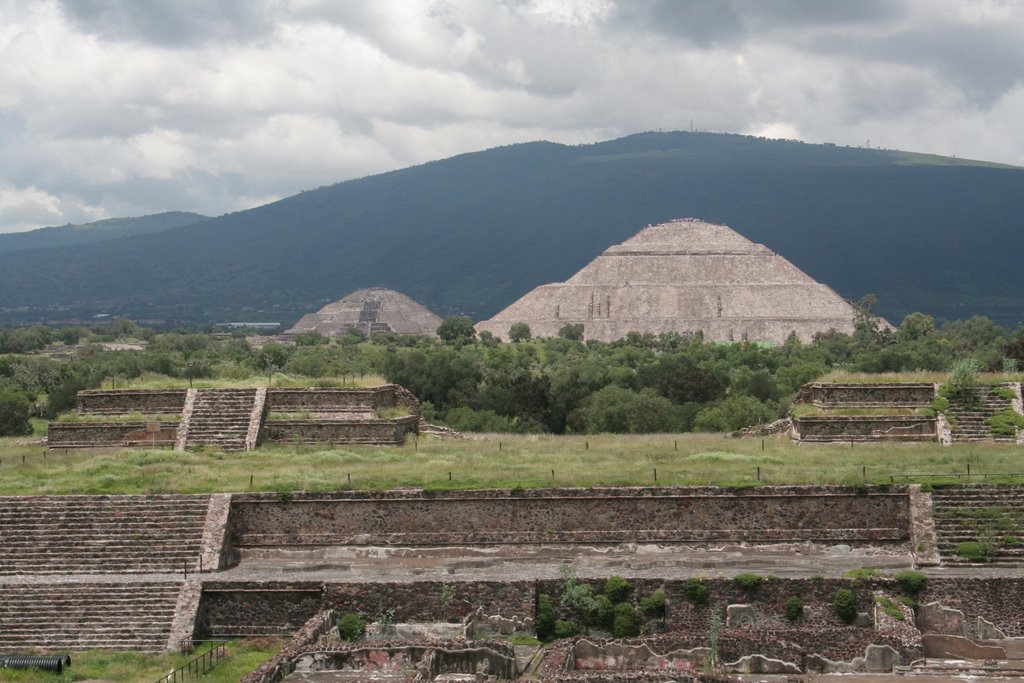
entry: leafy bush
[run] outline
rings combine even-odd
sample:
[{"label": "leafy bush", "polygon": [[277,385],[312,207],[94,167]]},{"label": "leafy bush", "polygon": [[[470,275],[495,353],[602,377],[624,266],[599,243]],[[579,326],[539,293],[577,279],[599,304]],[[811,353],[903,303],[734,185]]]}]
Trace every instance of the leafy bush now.
[{"label": "leafy bush", "polygon": [[558,639],[565,638],[570,638],[580,634],[580,630],[579,626],[575,621],[559,619],[555,621],[554,630],[554,637]]},{"label": "leafy bush", "polygon": [[599,626],[610,629],[612,627],[614,616],[614,605],[607,595],[598,595],[594,597],[593,605],[588,615],[587,624],[594,626]]},{"label": "leafy bush", "polygon": [[990,428],[993,434],[999,436],[1016,436],[1016,429],[1024,429],[1024,417],[1016,413],[1012,407],[1008,407],[1002,411],[988,418],[985,422]]},{"label": "leafy bush", "polygon": [[835,593],[833,605],[837,615],[844,623],[851,624],[856,620],[858,614],[855,594],[849,588],[839,588]]},{"label": "leafy bush", "polygon": [[749,591],[756,590],[763,580],[763,577],[755,573],[742,573],[735,576],[734,581],[743,589]]},{"label": "leafy bush", "polygon": [[558,336],[564,339],[570,340],[581,341],[584,335],[584,324],[567,324],[558,330]]},{"label": "leafy bush", "polygon": [[919,572],[911,570],[905,570],[897,573],[894,578],[905,593],[911,596],[916,596],[925,589],[927,582],[927,576]]},{"label": "leafy bush", "polygon": [[560,599],[562,606],[570,610],[581,619],[586,619],[596,606],[596,596],[593,587],[587,584],[579,583],[576,578],[574,567],[570,562],[566,561],[559,566],[559,572],[563,582],[563,589]]},{"label": "leafy bush", "polygon": [[12,391],[0,391],[0,436],[21,436],[31,434],[33,430],[29,419],[30,403],[28,399],[22,392]]},{"label": "leafy bush", "polygon": [[365,636],[367,625],[366,621],[359,613],[349,612],[340,617],[337,624],[340,639],[349,642],[359,641]]},{"label": "leafy bush", "polygon": [[650,595],[643,597],[640,601],[640,608],[646,613],[651,614],[659,618],[664,618],[666,611],[666,594],[664,586],[661,586]]},{"label": "leafy bush", "polygon": [[689,578],[684,584],[684,591],[688,599],[696,605],[706,605],[709,599],[709,591],[703,580],[698,578]]},{"label": "leafy bush", "polygon": [[955,551],[956,555],[965,559],[976,562],[987,562],[995,550],[990,544],[977,541],[966,541],[957,545]]},{"label": "leafy bush", "polygon": [[538,602],[534,622],[535,633],[538,639],[542,641],[549,641],[554,637],[557,618],[557,614],[554,608],[550,596],[542,594],[538,598]]},{"label": "leafy bush", "polygon": [[796,596],[792,596],[787,599],[784,605],[784,609],[786,617],[789,621],[794,622],[803,617],[804,607],[800,598]]},{"label": "leafy bush", "polygon": [[625,579],[619,576],[612,576],[606,580],[603,592],[613,604],[616,604],[625,601],[629,591],[629,584]]},{"label": "leafy bush", "polygon": [[635,609],[631,604],[623,602],[616,605],[614,609],[614,617],[612,629],[613,638],[624,638],[637,636],[640,632],[640,619]]}]

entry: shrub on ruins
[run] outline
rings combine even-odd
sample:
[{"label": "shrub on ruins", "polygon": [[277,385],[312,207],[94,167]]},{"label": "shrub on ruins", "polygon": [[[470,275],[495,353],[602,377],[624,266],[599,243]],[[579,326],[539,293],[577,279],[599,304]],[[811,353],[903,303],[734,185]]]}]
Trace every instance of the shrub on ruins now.
[{"label": "shrub on ruins", "polygon": [[614,603],[609,599],[607,595],[598,595],[594,597],[593,604],[587,618],[588,625],[611,629],[614,618]]},{"label": "shrub on ruins", "polygon": [[794,622],[798,620],[803,616],[804,608],[802,601],[798,596],[791,596],[784,604],[784,610],[786,618],[791,622]]},{"label": "shrub on ruins", "polygon": [[955,549],[955,554],[960,557],[973,562],[987,562],[995,550],[990,543],[978,541],[965,541],[957,545]]},{"label": "shrub on ruins", "polygon": [[748,591],[754,591],[759,587],[763,580],[763,576],[753,573],[742,573],[735,576],[734,580],[741,589]]},{"label": "shrub on ruins", "polygon": [[349,612],[341,616],[338,621],[337,625],[339,636],[342,641],[351,642],[362,640],[365,635],[367,626],[367,622],[359,613]]},{"label": "shrub on ruins", "polygon": [[897,573],[894,578],[901,588],[903,592],[910,596],[915,597],[926,588],[927,580],[927,576],[923,573],[911,570],[905,570]]},{"label": "shrub on ruins", "polygon": [[607,579],[602,593],[614,604],[622,602],[626,600],[630,588],[628,583],[622,576],[612,576]]},{"label": "shrub on ruins", "polygon": [[623,638],[634,637],[640,634],[640,621],[639,616],[635,608],[629,603],[623,602],[616,605],[614,611],[614,616],[612,628],[612,635],[616,638]]},{"label": "shrub on ruins", "polygon": [[560,598],[561,605],[570,611],[581,619],[585,619],[596,607],[596,595],[592,586],[579,582],[576,578],[575,569],[570,562],[566,561],[561,563],[559,570],[563,583],[563,589]]},{"label": "shrub on ruins", "polygon": [[555,628],[558,617],[550,596],[541,593],[538,598],[534,622],[535,633],[538,639],[542,641],[549,641],[555,636]]},{"label": "shrub on ruins", "polygon": [[661,586],[651,594],[640,599],[640,607],[643,612],[654,616],[660,619],[664,618],[666,611],[666,594],[664,586]]},{"label": "shrub on ruins", "polygon": [[26,395],[22,392],[10,390],[0,390],[0,436],[20,436],[31,434],[32,428],[29,419],[29,413],[31,405]]},{"label": "shrub on ruins", "polygon": [[580,628],[576,621],[559,619],[555,621],[554,632],[555,639],[570,638],[580,634]]},{"label": "shrub on ruins", "polygon": [[851,624],[856,620],[858,613],[855,594],[850,588],[838,588],[835,594],[833,603],[836,614],[844,623]]},{"label": "shrub on ruins", "polygon": [[709,591],[703,580],[698,578],[688,578],[684,584],[684,592],[689,600],[693,603],[698,606],[707,604],[709,597]]}]

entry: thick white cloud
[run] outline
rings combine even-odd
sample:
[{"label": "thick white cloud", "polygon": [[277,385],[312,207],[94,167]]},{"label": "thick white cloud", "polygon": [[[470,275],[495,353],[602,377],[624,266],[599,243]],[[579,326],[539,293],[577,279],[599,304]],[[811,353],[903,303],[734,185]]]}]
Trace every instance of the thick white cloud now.
[{"label": "thick white cloud", "polygon": [[309,188],[490,146],[540,139],[579,144],[646,130],[696,128],[914,150],[1024,164],[1024,4],[995,0],[870,0],[843,3],[808,0],[184,0],[0,0],[0,232],[121,215],[137,215],[175,209],[217,214],[249,207]]}]

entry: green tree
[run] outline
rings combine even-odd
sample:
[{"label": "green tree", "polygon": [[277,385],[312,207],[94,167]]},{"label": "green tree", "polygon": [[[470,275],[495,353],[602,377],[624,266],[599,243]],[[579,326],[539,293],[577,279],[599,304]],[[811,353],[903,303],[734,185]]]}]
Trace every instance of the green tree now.
[{"label": "green tree", "polygon": [[530,328],[526,323],[521,322],[517,322],[510,327],[508,332],[510,341],[515,342],[519,342],[529,340],[532,336]]},{"label": "green tree", "polygon": [[443,321],[436,331],[438,336],[445,342],[451,344],[457,344],[475,340],[476,332],[472,322],[468,317],[462,316],[450,316]]},{"label": "green tree", "polygon": [[31,434],[32,428],[29,420],[30,402],[24,393],[10,390],[0,390],[0,436],[19,436]]},{"label": "green tree", "polygon": [[584,331],[585,329],[583,324],[566,324],[559,329],[558,336],[563,339],[575,341],[582,341],[584,336]]},{"label": "green tree", "polygon": [[906,316],[903,320],[897,332],[897,340],[904,342],[922,339],[935,333],[936,329],[934,317],[919,312],[915,312]]}]

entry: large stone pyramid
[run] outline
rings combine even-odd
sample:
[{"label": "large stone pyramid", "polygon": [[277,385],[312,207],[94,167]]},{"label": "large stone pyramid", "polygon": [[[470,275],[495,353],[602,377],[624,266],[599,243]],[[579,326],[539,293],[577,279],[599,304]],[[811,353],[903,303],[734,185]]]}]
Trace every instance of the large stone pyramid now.
[{"label": "large stone pyramid", "polygon": [[286,334],[295,334],[315,331],[328,336],[341,336],[354,327],[367,336],[389,332],[420,335],[435,335],[438,327],[442,322],[441,318],[402,293],[385,288],[371,288],[358,290],[324,307],[317,312],[303,316]]},{"label": "large stone pyramid", "polygon": [[686,335],[701,331],[706,340],[766,340],[782,342],[793,332],[806,342],[817,333],[832,330],[849,333],[854,330],[855,307],[764,246],[749,241],[730,228],[693,219],[681,219],[646,228],[624,242],[611,247],[567,281],[538,287],[493,317],[475,326],[507,340],[509,327],[518,321],[528,324],[534,336],[554,337],[565,324],[583,324],[585,338],[611,342],[634,332],[657,334],[672,331]]}]

